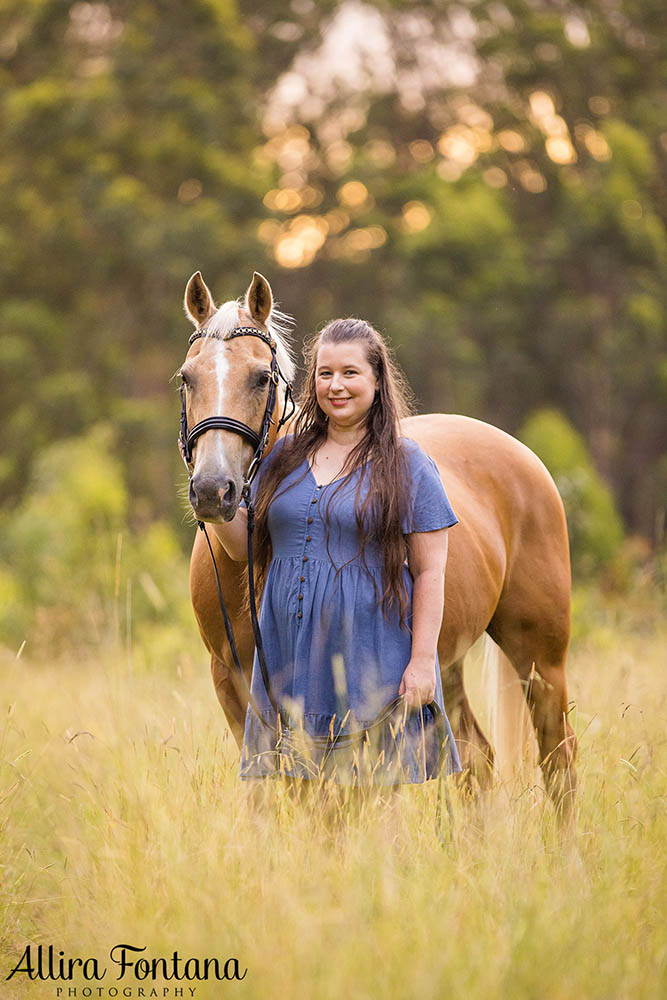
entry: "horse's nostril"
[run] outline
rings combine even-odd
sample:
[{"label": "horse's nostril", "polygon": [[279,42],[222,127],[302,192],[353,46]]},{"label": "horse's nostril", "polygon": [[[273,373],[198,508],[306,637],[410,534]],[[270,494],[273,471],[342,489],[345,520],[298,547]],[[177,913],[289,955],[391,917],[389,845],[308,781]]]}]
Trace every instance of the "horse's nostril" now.
[{"label": "horse's nostril", "polygon": [[189,500],[190,504],[194,507],[198,504],[198,498],[194,482],[194,479],[191,479],[189,485]]},{"label": "horse's nostril", "polygon": [[236,487],[233,480],[229,479],[226,484],[220,488],[219,493],[221,504],[226,505],[234,504],[236,497]]}]

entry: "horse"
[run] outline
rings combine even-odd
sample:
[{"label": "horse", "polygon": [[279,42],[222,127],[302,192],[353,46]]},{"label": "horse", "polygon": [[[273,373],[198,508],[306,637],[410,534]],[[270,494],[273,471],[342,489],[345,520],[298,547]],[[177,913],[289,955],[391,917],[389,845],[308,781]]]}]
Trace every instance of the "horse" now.
[{"label": "horse", "polygon": [[[466,778],[476,789],[489,787],[493,778],[494,751],[473,713],[464,686],[464,658],[477,639],[486,632],[498,661],[518,677],[536,738],[544,783],[560,817],[571,818],[576,786],[576,738],[568,720],[566,658],[570,632],[570,566],[568,536],[562,500],[545,466],[526,446],[497,427],[467,416],[435,413],[408,417],[401,422],[402,435],[415,439],[436,462],[459,523],[450,531],[443,624],[437,644],[445,704]],[[277,364],[288,383],[294,378],[295,366],[289,343],[287,318],[275,308],[270,283],[256,271],[244,297],[217,306],[199,271],[187,283],[183,306],[195,329],[181,371],[187,427],[221,414],[260,429],[266,405],[270,351],[265,338],[273,341]],[[238,679],[221,614],[211,558],[203,532],[196,532],[190,567],[190,591],[199,631],[210,656],[214,688],[236,743],[241,749],[255,642],[244,598],[245,564],[231,559],[212,531],[210,538],[246,681]],[[198,521],[214,523],[232,519],[240,502],[244,479],[253,458],[253,443],[237,431],[217,427],[198,437],[192,447],[189,499]],[[264,443],[267,455],[279,434],[289,433],[289,422],[279,431],[274,419]],[[238,335],[238,328],[255,329],[265,337]],[[513,741],[520,740],[517,724],[507,719]],[[285,384],[277,388],[278,404],[284,403]]]}]

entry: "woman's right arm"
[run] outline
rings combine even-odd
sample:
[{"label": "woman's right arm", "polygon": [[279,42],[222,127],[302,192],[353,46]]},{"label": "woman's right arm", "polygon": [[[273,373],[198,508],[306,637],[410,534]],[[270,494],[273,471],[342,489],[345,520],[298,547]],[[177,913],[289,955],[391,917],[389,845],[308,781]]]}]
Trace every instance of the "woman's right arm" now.
[{"label": "woman's right arm", "polygon": [[233,519],[229,521],[211,524],[216,537],[232,560],[239,561],[247,561],[247,509],[243,506],[239,506]]}]

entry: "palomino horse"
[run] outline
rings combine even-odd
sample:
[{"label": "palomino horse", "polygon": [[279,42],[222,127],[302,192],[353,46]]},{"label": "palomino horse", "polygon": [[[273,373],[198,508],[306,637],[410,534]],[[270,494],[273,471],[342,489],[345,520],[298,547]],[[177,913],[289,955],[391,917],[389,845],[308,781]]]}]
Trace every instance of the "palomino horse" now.
[{"label": "palomino horse", "polygon": [[[444,618],[438,648],[446,707],[464,768],[483,787],[489,783],[493,753],[471,710],[463,684],[463,663],[467,651],[485,630],[510,662],[523,685],[539,747],[540,764],[547,789],[564,814],[570,815],[575,783],[575,736],[568,722],[565,665],[570,626],[570,573],[568,539],[562,502],[547,469],[529,449],[503,431],[474,419],[456,415],[431,414],[406,418],[401,431],[418,442],[436,462],[459,521],[450,534]],[[293,380],[294,366],[268,282],[256,272],[243,302],[231,301],[217,309],[199,271],[188,281],[184,306],[198,333],[180,370],[185,389],[188,427],[212,416],[228,416],[259,430],[266,405],[270,348],[256,336],[225,338],[234,328],[250,326],[269,334],[276,344],[277,363],[286,379]],[[254,448],[243,436],[225,429],[214,429],[198,438],[193,446],[190,500],[197,519],[214,523],[232,519],[240,501],[243,482]],[[241,746],[248,697],[238,683],[220,612],[210,557],[202,532],[197,532],[192,555],[190,578],[192,600],[201,635],[209,651],[215,690],[237,743]],[[210,533],[242,664],[250,678],[254,646],[250,621],[244,609],[243,563],[233,561]],[[270,450],[277,434],[274,422],[266,448]]]}]

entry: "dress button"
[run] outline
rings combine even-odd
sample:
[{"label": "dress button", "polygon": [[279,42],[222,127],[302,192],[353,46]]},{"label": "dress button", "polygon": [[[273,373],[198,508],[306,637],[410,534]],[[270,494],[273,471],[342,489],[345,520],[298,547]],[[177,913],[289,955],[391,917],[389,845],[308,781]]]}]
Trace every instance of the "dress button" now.
[{"label": "dress button", "polygon": [[308,557],[306,556],[304,556],[302,560],[303,564],[304,563],[308,561]]},{"label": "dress button", "polygon": [[299,594],[298,597],[298,598],[300,601],[303,600],[303,594]]},{"label": "dress button", "polygon": [[310,517],[307,519],[307,523],[309,524],[312,523],[313,519],[314,518]]},{"label": "dress button", "polygon": [[313,498],[311,502],[312,504],[316,504],[317,502],[317,498]]},{"label": "dress button", "polygon": [[300,582],[304,582],[305,580],[305,576],[302,575],[300,578]]},{"label": "dress button", "polygon": [[301,619],[303,617],[302,612],[298,612],[297,617],[299,619]]}]

